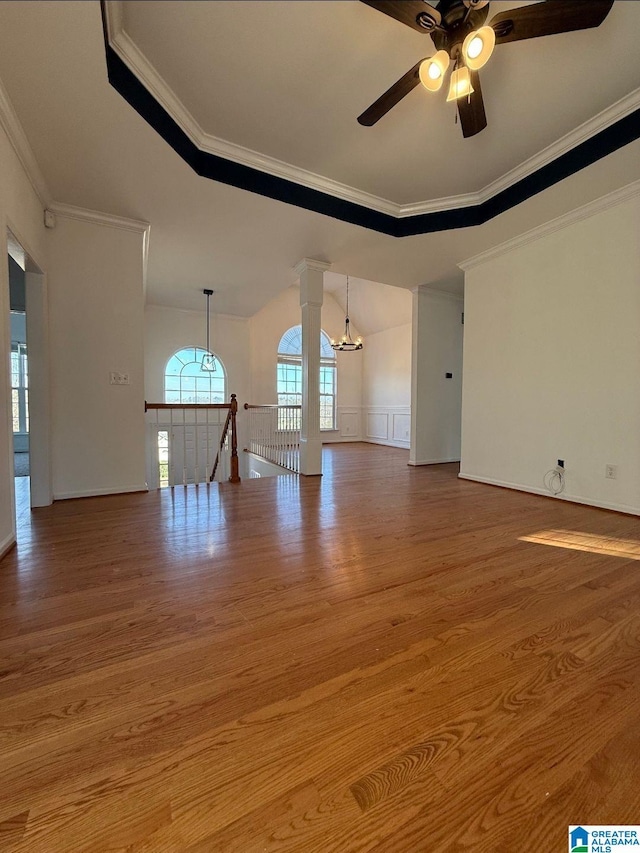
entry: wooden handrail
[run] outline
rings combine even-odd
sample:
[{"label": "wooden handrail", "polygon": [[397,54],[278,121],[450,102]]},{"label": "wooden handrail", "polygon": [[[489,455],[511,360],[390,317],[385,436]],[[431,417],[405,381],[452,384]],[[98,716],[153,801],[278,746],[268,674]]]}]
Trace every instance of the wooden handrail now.
[{"label": "wooden handrail", "polygon": [[250,409],[276,409],[285,408],[296,409],[300,409],[303,407],[301,405],[291,404],[292,405],[286,404],[282,405],[274,404],[256,405],[245,403],[244,408],[245,410]]},{"label": "wooden handrail", "polygon": [[158,403],[149,403],[145,400],[145,412],[151,410],[172,409],[183,410],[196,408],[201,409],[231,409],[231,403],[211,404],[198,403],[186,404]]}]

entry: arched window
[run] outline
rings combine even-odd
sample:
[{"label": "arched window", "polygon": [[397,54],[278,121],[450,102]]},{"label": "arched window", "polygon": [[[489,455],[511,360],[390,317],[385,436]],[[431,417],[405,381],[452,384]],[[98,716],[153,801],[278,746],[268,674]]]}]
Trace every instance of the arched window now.
[{"label": "arched window", "polygon": [[[287,330],[282,337],[278,346],[277,369],[277,392],[279,405],[300,405],[302,401],[302,326],[298,325]],[[336,358],[329,339],[325,332],[321,330],[320,352],[320,428],[324,430],[335,429],[336,392]]]},{"label": "arched window", "polygon": [[175,353],[167,362],[164,379],[164,394],[166,403],[196,404],[217,403],[224,403],[226,399],[226,374],[223,364],[217,356],[213,355],[213,370],[202,370],[202,358],[207,355],[207,351],[201,348],[189,346],[182,349]]}]

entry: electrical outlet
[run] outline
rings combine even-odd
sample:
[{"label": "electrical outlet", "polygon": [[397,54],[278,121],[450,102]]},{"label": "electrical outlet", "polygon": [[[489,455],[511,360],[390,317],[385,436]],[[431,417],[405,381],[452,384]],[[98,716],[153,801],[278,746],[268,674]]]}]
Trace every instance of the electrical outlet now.
[{"label": "electrical outlet", "polygon": [[617,479],[617,465],[607,464],[605,467],[605,478],[612,479]]}]

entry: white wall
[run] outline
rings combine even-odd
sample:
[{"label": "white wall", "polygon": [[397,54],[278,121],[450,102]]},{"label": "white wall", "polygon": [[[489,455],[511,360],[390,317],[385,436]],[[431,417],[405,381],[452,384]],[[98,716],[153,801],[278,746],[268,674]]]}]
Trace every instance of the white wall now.
[{"label": "white wall", "polygon": [[[300,289],[295,286],[284,291],[250,319],[252,398],[249,402],[256,404],[273,404],[277,402],[276,383],[277,348],[283,333],[292,326],[301,324]],[[337,431],[322,431],[322,442],[349,441],[358,440],[361,436],[361,406],[363,351],[348,353],[337,353]],[[331,337],[339,337],[344,330],[344,313],[330,293],[325,292],[322,310],[322,329]],[[359,333],[353,324],[351,329],[354,339]]]},{"label": "white wall", "polygon": [[[625,200],[610,199],[589,209],[592,215],[543,234],[474,263],[466,272],[463,401],[463,430],[461,476],[543,493],[543,476],[561,457],[566,463],[566,498],[640,514],[640,187],[635,187]],[[618,465],[618,479],[604,479],[606,464]]]},{"label": "white wall", "polygon": [[[410,437],[411,385],[411,349],[412,331],[411,322],[400,326],[368,335],[363,353],[363,437],[366,441],[388,445],[409,448]],[[399,295],[410,302],[411,294],[402,290]]]},{"label": "white wall", "polygon": [[44,242],[43,207],[17,156],[4,131],[0,129],[0,251],[3,259],[0,263],[0,346],[3,368],[0,372],[0,397],[2,401],[0,421],[0,555],[15,541],[13,461],[13,445],[10,400],[10,332],[9,285],[7,255],[7,227],[9,227],[28,253],[42,269],[46,269],[46,254]]},{"label": "white wall", "polygon": [[[206,302],[203,294],[203,311],[182,310],[150,304],[145,307],[145,399],[149,402],[164,402],[164,374],[169,358],[180,349],[190,345],[206,348]],[[242,405],[251,399],[250,349],[249,321],[243,318],[211,313],[210,325],[210,345],[213,352],[221,361],[226,371],[227,395],[235,393],[240,407],[237,423],[237,434],[238,446],[241,451],[247,443]],[[151,467],[154,451],[149,448],[150,457],[148,463]]]},{"label": "white wall", "polygon": [[[449,293],[421,287],[413,295],[412,395],[410,464],[419,465],[458,461],[460,456],[462,373],[463,300]],[[447,373],[453,374],[449,379]]]},{"label": "white wall", "polygon": [[[206,348],[206,321],[205,298],[203,294],[203,310],[199,312],[151,305],[145,307],[145,395],[148,402],[164,402],[164,373],[168,359],[182,347],[190,345]],[[226,370],[228,394],[235,393],[240,405],[250,401],[251,394],[249,321],[243,318],[212,314],[210,324],[210,344],[213,351],[221,360]]]},{"label": "white wall", "polygon": [[[60,498],[132,491],[145,488],[143,314],[143,236],[141,232],[58,216],[56,228],[47,232],[50,265],[49,280],[49,310],[51,351],[52,427],[52,465],[54,498]],[[109,385],[109,374],[113,371],[130,374],[130,386]]]}]

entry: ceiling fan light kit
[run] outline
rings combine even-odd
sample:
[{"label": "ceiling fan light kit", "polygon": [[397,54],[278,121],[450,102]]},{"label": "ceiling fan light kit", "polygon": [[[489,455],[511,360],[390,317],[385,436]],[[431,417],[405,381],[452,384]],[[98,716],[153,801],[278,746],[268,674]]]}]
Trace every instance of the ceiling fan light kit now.
[{"label": "ceiling fan light kit", "polygon": [[489,0],[434,0],[431,4],[423,0],[361,0],[367,5],[422,34],[428,33],[437,50],[435,55],[419,62],[358,117],[358,123],[371,127],[420,83],[429,91],[438,92],[452,59],[455,63],[446,101],[457,100],[461,127],[465,139],[486,128],[487,122],[478,72],[491,58],[495,45],[515,41],[593,28],[602,24],[612,7],[615,0],[549,0],[500,12],[486,24],[489,13]]},{"label": "ceiling fan light kit", "polygon": [[472,85],[469,68],[463,65],[455,69],[451,76],[449,91],[447,97],[447,102],[464,97],[469,97],[475,91]]},{"label": "ceiling fan light kit", "polygon": [[475,30],[468,34],[463,43],[462,50],[462,54],[465,62],[469,69],[477,71],[487,63],[491,56],[495,47],[496,39],[495,31],[489,26],[484,26],[478,30]]},{"label": "ceiling fan light kit", "polygon": [[428,90],[432,92],[438,91],[442,86],[445,74],[448,69],[450,62],[450,58],[446,51],[440,50],[432,57],[422,62],[419,71],[420,80],[423,86]]}]

